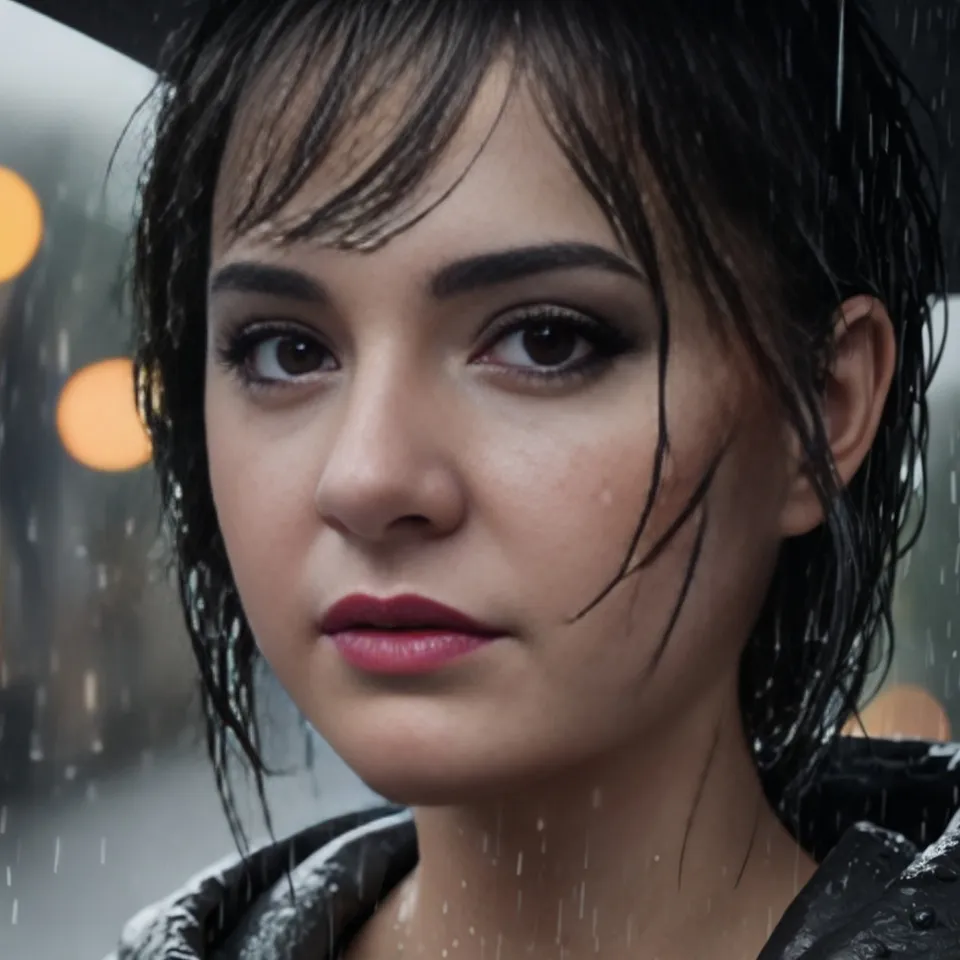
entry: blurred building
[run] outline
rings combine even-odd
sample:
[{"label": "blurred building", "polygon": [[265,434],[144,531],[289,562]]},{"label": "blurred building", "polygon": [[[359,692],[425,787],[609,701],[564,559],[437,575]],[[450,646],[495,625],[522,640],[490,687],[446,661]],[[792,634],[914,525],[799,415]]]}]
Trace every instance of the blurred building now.
[{"label": "blurred building", "polygon": [[[123,294],[138,159],[143,148],[142,124],[124,129],[154,81],[148,69],[24,7],[3,0],[0,11],[0,166],[23,177],[43,209],[42,245],[25,268],[4,283],[0,333],[0,625],[3,658],[0,691],[4,721],[1,769],[8,788],[57,778],[78,768],[97,766],[170,735],[183,719],[192,684],[180,615],[159,563],[157,502],[151,472],[120,456],[104,468],[94,454],[107,443],[118,408],[134,417],[133,387],[107,375],[96,382],[99,361],[129,355],[130,315]],[[88,369],[93,375],[64,436],[61,396],[72,376]],[[9,217],[0,230],[16,229]]]}]

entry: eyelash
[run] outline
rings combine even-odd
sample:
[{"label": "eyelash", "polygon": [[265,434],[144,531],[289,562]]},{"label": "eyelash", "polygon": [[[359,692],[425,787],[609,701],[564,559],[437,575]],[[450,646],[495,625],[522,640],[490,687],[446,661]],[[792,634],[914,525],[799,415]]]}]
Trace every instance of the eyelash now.
[{"label": "eyelash", "polygon": [[[574,332],[590,344],[591,352],[586,358],[552,368],[528,369],[504,366],[505,375],[528,382],[547,384],[571,383],[587,380],[601,373],[619,356],[637,347],[636,340],[609,323],[573,310],[556,306],[534,306],[522,308],[492,325],[484,337],[485,346],[472,357],[474,363],[508,337],[545,324],[556,324],[566,331]],[[257,376],[250,367],[254,352],[260,345],[273,339],[286,338],[310,342],[328,350],[316,333],[295,322],[265,319],[253,319],[225,335],[224,341],[217,347],[218,360],[228,370],[236,374],[246,388],[262,390],[284,389],[297,386],[297,381],[280,381]]]}]

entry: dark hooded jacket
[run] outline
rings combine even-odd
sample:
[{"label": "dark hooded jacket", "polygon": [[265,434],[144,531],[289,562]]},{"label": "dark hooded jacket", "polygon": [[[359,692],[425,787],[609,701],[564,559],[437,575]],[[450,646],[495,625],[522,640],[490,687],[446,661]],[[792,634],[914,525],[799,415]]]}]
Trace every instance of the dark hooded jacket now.
[{"label": "dark hooded jacket", "polygon": [[[820,867],[778,924],[758,960],[862,960],[887,957],[932,960],[960,960],[960,789],[960,745],[844,739],[839,741],[819,786],[805,799],[796,829]],[[243,865],[237,858],[206,871],[173,896],[144,911],[127,925],[118,951],[112,960],[336,960],[382,899],[413,869],[417,861],[416,835],[409,811],[385,807],[333,819],[259,850]]]}]

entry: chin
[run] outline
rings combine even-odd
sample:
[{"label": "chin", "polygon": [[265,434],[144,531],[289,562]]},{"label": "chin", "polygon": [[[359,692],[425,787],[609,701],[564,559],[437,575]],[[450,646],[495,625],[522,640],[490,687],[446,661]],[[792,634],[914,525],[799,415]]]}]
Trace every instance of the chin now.
[{"label": "chin", "polygon": [[514,788],[525,764],[521,759],[507,756],[495,737],[478,743],[475,729],[472,736],[457,737],[451,728],[431,737],[423,731],[392,729],[388,733],[359,728],[330,730],[320,726],[319,731],[336,753],[369,789],[390,802],[406,806],[456,806],[470,803],[487,794]]},{"label": "chin", "polygon": [[525,751],[518,755],[510,752],[509,746],[515,745],[515,738],[498,739],[495,735],[477,743],[475,729],[471,737],[456,738],[450,735],[430,740],[419,737],[404,742],[396,733],[385,742],[371,738],[327,739],[331,746],[368,788],[391,803],[412,807],[466,806],[498,800],[562,773],[568,768],[567,757],[560,751],[548,758]]},{"label": "chin", "polygon": [[480,770],[474,769],[465,777],[460,769],[451,769],[442,759],[395,753],[392,757],[365,755],[359,758],[350,751],[344,751],[341,756],[352,770],[368,788],[389,802],[405,806],[455,806],[470,802],[485,786],[489,789],[490,779]]}]

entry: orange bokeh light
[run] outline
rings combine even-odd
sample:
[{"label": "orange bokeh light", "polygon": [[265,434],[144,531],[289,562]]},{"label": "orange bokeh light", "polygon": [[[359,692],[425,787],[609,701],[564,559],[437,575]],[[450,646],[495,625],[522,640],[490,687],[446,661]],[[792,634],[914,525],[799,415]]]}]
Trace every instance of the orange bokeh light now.
[{"label": "orange bokeh light", "polygon": [[0,166],[0,284],[14,279],[28,267],[38,252],[43,236],[43,212],[40,202],[32,188],[18,173]]},{"label": "orange bokeh light", "polygon": [[57,429],[66,450],[79,463],[93,470],[108,472],[123,472],[141,467],[151,459],[152,451],[151,444],[138,414],[135,400],[133,366],[128,358],[112,358],[83,368],[71,377],[61,392],[56,414]]},{"label": "orange bokeh light", "polygon": [[[880,694],[860,713],[863,726],[871,737],[948,741],[951,737],[950,721],[944,708],[934,696],[922,687],[909,684],[893,686]],[[864,735],[855,718],[847,722],[844,732],[850,735]]]}]

